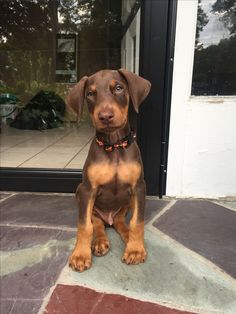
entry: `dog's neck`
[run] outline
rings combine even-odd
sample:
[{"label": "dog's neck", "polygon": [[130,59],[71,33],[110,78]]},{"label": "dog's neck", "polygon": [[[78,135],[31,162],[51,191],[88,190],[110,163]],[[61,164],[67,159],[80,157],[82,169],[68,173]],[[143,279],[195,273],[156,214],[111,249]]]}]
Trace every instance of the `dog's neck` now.
[{"label": "dog's neck", "polygon": [[106,133],[98,132],[97,130],[96,135],[96,136],[98,139],[102,139],[108,143],[113,144],[117,142],[122,140],[124,137],[128,136],[131,130],[129,122],[127,122],[125,126],[122,128],[115,131],[111,133]]}]

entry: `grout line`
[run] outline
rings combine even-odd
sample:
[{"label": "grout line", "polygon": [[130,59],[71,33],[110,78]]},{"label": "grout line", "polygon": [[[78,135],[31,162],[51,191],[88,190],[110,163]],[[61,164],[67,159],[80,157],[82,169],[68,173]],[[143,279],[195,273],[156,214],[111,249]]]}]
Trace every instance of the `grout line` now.
[{"label": "grout line", "polygon": [[224,270],[217,265],[212,262],[208,259],[198,253],[197,252],[190,249],[171,237],[152,225],[148,225],[150,226],[145,226],[149,231],[156,234],[160,237],[164,239],[171,244],[174,248],[183,250],[184,251],[191,256],[211,268],[215,271],[220,275],[224,277],[225,280],[229,280],[232,284],[236,284],[236,279],[229,274]]},{"label": "grout line", "polygon": [[178,200],[173,200],[169,202],[161,211],[148,222],[145,226],[150,226],[148,225],[152,226],[153,222],[157,220],[164,214],[174,206],[177,201]]},{"label": "grout line", "polygon": [[215,201],[210,201],[213,203],[224,208],[226,208],[234,212],[236,212],[236,208],[230,207],[230,205],[219,203],[221,202]]},{"label": "grout line", "polygon": [[[68,196],[74,196],[75,198],[75,192],[70,193],[52,192],[23,192],[19,191],[21,192],[17,192],[13,195],[37,195],[54,196],[63,196],[61,197]],[[4,192],[11,193],[11,191],[2,191]],[[14,193],[13,191],[12,193]]]},{"label": "grout line", "polygon": [[12,194],[0,200],[0,203],[5,202],[3,201],[7,200],[12,197],[19,194],[17,192],[15,193],[13,192]]},{"label": "grout line", "polygon": [[43,300],[43,296],[42,298],[3,298],[5,297],[1,298],[1,300],[6,301],[15,301],[13,300],[22,301],[41,301]]},{"label": "grout line", "polygon": [[87,143],[70,159],[70,162],[69,160],[65,166],[64,165],[64,170],[76,157],[76,155],[77,157],[79,153],[91,142],[94,136],[92,137],[91,137]]},{"label": "grout line", "polygon": [[16,303],[16,298],[13,302],[12,306],[9,313],[7,314],[11,314]]},{"label": "grout line", "polygon": [[62,140],[64,137],[68,136],[71,132],[72,131],[67,131],[69,132],[63,135],[63,136],[59,138],[55,141],[54,142],[49,144],[49,145],[45,147],[37,153],[34,155],[30,157],[18,165],[17,167],[21,167],[25,163],[30,160],[32,159],[47,149],[51,146]]},{"label": "grout line", "polygon": [[[47,313],[46,309],[46,305],[47,306],[54,291],[57,285],[58,279],[57,279],[54,285],[50,287],[48,294],[44,297],[43,301],[38,312],[38,314],[45,314]],[[60,275],[59,273],[59,275],[58,278]]]},{"label": "grout line", "polygon": [[22,228],[28,228],[45,229],[53,230],[68,231],[77,231],[77,228],[63,226],[59,226],[41,225],[32,225],[20,224],[4,223],[0,223],[0,227],[5,227]]},{"label": "grout line", "polygon": [[[32,135],[32,136],[19,142],[18,143],[11,146],[5,149],[1,150],[1,154],[2,152],[6,152],[6,151],[15,147],[23,143],[28,141],[29,140],[33,139],[35,136],[36,135]],[[3,136],[4,138],[4,133]]]},{"label": "grout line", "polygon": [[106,294],[102,293],[98,298],[97,300],[90,311],[90,314],[92,314],[96,312],[98,306],[102,301],[104,299],[104,295]]}]

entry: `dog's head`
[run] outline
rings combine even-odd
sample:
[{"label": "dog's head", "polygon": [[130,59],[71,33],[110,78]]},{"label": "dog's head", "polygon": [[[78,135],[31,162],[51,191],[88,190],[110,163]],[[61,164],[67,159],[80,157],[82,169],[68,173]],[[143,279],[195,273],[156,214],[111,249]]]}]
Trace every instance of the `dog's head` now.
[{"label": "dog's head", "polygon": [[101,132],[110,133],[125,126],[128,118],[128,109],[130,98],[136,112],[138,112],[140,105],[147,96],[151,87],[151,83],[145,79],[131,72],[124,69],[116,70],[103,70],[96,73],[89,77],[85,76],[72,88],[67,97],[67,103],[77,114],[79,119],[82,112],[84,102],[86,101],[91,118],[96,129]]}]

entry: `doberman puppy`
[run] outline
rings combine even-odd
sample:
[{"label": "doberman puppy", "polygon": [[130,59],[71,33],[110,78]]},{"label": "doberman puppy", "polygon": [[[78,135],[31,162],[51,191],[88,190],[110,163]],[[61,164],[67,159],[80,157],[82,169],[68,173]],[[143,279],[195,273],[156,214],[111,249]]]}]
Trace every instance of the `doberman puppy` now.
[{"label": "doberman puppy", "polygon": [[[149,81],[124,69],[118,70],[102,70],[89,77],[83,77],[70,91],[67,98],[67,104],[80,116],[82,112],[83,105],[86,100],[91,118],[96,131],[96,136],[92,142],[83,170],[83,181],[78,187],[76,192],[79,208],[79,214],[77,240],[74,250],[69,259],[69,264],[72,269],[81,272],[91,267],[91,250],[97,256],[103,256],[109,251],[110,245],[105,230],[105,224],[113,225],[116,230],[126,244],[125,252],[121,260],[127,264],[136,264],[146,261],[146,251],[144,245],[144,215],[146,190],[140,152],[134,139],[135,135],[131,130],[128,119],[128,110],[130,99],[137,113],[139,106],[149,93],[151,85]],[[126,224],[125,218],[129,209],[133,213],[128,227]]]}]

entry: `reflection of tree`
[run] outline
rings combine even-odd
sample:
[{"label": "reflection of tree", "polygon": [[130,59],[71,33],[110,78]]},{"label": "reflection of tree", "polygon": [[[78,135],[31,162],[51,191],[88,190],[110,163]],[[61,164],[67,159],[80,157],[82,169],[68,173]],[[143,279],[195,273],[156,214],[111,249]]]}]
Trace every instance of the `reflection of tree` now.
[{"label": "reflection of tree", "polygon": [[121,32],[121,1],[107,0],[79,0],[76,6],[71,5],[71,3],[64,1],[64,5],[59,8],[60,17],[63,22],[60,26],[62,30],[68,30],[72,32],[77,32],[79,37],[79,75],[89,74],[102,68],[118,67],[120,64],[120,46],[121,40],[120,36]]},{"label": "reflection of tree", "polygon": [[2,80],[16,92],[22,94],[32,89],[37,89],[38,85],[48,84],[53,81],[52,70],[52,45],[53,15],[53,2],[49,0],[32,1],[14,0],[10,1],[1,1],[0,20],[0,64],[2,65],[0,69],[0,79]]},{"label": "reflection of tree", "polygon": [[235,36],[236,34],[236,4],[235,0],[216,0],[212,7],[212,12],[216,13],[214,14],[219,14],[219,19],[223,21],[224,25],[229,29],[231,35]]},{"label": "reflection of tree", "polygon": [[198,23],[196,40],[196,44],[193,75],[192,94],[195,95],[236,95],[236,61],[235,57],[236,53],[236,4],[235,0],[216,0],[212,7],[212,13],[219,15],[219,18],[230,31],[230,37],[226,39],[222,39],[217,45],[211,45],[205,48],[198,42],[200,32],[207,23],[208,22],[206,14],[200,8],[198,12],[201,16],[198,16]]},{"label": "reflection of tree", "polygon": [[209,20],[208,19],[207,15],[202,8],[201,4],[201,0],[199,0],[198,3],[197,23],[196,30],[195,48],[198,49],[202,48],[202,44],[199,41],[199,39],[200,33],[207,24]]},{"label": "reflection of tree", "polygon": [[236,61],[235,57],[236,53],[236,37],[232,37],[230,38],[221,40],[218,45],[212,45],[204,49],[195,51],[192,92],[192,95],[236,95]]},{"label": "reflection of tree", "polygon": [[7,86],[11,86],[16,92],[17,88],[21,94],[27,90],[45,85],[51,86],[54,84],[55,68],[55,44],[56,32],[77,33],[79,40],[79,74],[82,75],[104,67],[118,67],[120,60],[120,35],[121,0],[103,0],[12,0],[0,0],[1,4],[0,15],[0,80],[3,80]]}]

